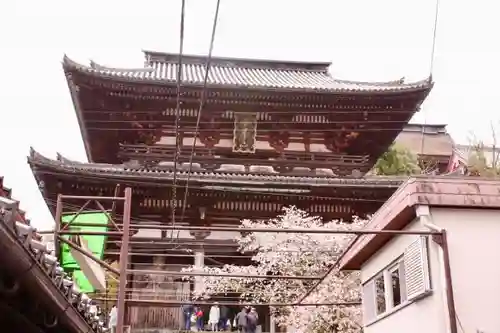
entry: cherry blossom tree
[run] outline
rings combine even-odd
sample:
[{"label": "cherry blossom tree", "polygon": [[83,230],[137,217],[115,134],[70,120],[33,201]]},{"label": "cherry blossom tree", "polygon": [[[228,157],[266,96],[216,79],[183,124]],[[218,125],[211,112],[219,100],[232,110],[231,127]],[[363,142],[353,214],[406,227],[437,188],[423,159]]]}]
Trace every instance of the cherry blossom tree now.
[{"label": "cherry blossom tree", "polygon": [[[205,267],[204,271],[214,275],[201,278],[202,287],[194,297],[207,299],[214,295],[238,294],[241,301],[268,303],[290,303],[297,302],[315,282],[314,280],[273,279],[271,275],[322,276],[336,260],[353,237],[352,235],[340,234],[270,233],[250,233],[241,235],[237,240],[240,246],[239,250],[243,253],[253,253],[252,265],[246,266],[226,265],[222,267]],[[300,306],[278,307],[270,310],[279,326],[292,326],[299,332],[341,332],[352,333],[361,331],[359,323],[361,312],[359,306]],[[242,228],[257,228],[350,230],[364,226],[364,221],[356,217],[352,223],[337,221],[325,223],[318,217],[314,217],[294,207],[285,208],[282,215],[268,221],[260,221],[242,220]],[[358,272],[342,272],[335,268],[327,278],[302,302],[309,304],[325,303],[360,302],[360,284]],[[232,278],[220,276],[224,274],[269,275],[270,279],[244,278]],[[195,267],[189,267],[183,271],[195,271]]]}]

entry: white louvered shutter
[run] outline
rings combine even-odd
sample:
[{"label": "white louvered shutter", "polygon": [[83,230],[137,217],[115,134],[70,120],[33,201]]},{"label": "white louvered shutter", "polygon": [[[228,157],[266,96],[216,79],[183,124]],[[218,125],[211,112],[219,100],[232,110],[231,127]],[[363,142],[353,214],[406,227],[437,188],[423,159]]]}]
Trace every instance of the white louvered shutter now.
[{"label": "white louvered shutter", "polygon": [[365,325],[373,321],[376,317],[376,312],[375,287],[374,280],[372,280],[363,285],[362,306],[363,304],[363,318]]},{"label": "white louvered shutter", "polygon": [[428,258],[427,243],[427,237],[423,237],[419,236],[417,240],[416,240],[406,248],[404,255],[404,263],[405,283],[407,300],[410,301],[418,298],[426,293],[430,290],[430,282]]}]

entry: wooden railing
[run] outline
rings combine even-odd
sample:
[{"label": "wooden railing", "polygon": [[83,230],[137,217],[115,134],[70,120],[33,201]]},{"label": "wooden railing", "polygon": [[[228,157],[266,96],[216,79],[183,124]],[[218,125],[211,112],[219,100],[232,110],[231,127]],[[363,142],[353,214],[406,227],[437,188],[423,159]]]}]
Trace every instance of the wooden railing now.
[{"label": "wooden railing", "polygon": [[[223,164],[237,164],[247,166],[272,166],[276,171],[285,172],[289,171],[295,167],[302,167],[312,169],[317,169],[321,168],[339,170],[343,169],[349,173],[355,169],[362,171],[371,167],[368,156],[352,155],[343,155],[321,152],[313,152],[309,153],[294,151],[287,151],[280,154],[273,150],[257,149],[253,154],[241,154],[232,152],[232,149],[227,147],[219,147],[212,149],[201,147],[196,147],[192,159],[192,163],[198,163],[204,168],[211,170],[219,168]],[[173,161],[176,148],[172,145],[156,145],[152,146],[144,145],[120,145],[119,157],[125,160],[136,160],[146,163],[155,164],[161,161]],[[191,158],[191,147],[181,147],[180,153],[178,157],[178,163],[184,163],[189,162]]]}]

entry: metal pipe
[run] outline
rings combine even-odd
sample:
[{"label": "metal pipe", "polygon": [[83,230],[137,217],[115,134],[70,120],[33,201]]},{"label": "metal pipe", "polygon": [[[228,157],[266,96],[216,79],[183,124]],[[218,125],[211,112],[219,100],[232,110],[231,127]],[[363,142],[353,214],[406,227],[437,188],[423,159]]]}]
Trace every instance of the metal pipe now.
[{"label": "metal pipe", "polygon": [[94,261],[104,268],[112,272],[117,275],[119,275],[119,271],[104,261],[96,257],[91,253],[81,248],[76,244],[71,241],[64,238],[60,236],[57,237],[60,241],[65,243],[72,248]]},{"label": "metal pipe", "polygon": [[90,204],[91,200],[87,200],[79,209],[78,211],[72,214],[73,216],[70,221],[69,221],[65,223],[64,224],[61,230],[65,230],[71,223],[75,221],[80,214],[84,211],[89,204]]},{"label": "metal pipe", "polygon": [[447,286],[446,291],[447,306],[449,318],[450,326],[450,333],[458,333],[457,320],[456,309],[454,297],[454,292],[453,288],[451,267],[449,254],[449,250],[447,238],[447,233],[444,229],[441,234],[441,245],[443,253],[443,261],[445,277],[446,282]]},{"label": "metal pipe", "polygon": [[126,297],[127,279],[128,259],[130,232],[130,222],[132,198],[132,191],[130,187],[126,187],[125,190],[123,214],[122,242],[120,252],[119,284],[117,303],[117,316],[116,333],[124,333],[125,316],[127,302]]},{"label": "metal pipe", "polygon": [[56,258],[60,259],[61,257],[61,247],[59,239],[58,240],[59,233],[61,226],[62,213],[63,207],[62,200],[62,196],[60,193],[57,197],[57,199],[55,217],[54,241],[54,246],[55,254]]},{"label": "metal pipe", "polygon": [[123,197],[108,197],[102,196],[104,197],[98,196],[85,196],[65,195],[60,195],[61,199],[71,199],[90,200],[110,201],[123,201],[126,199]]},{"label": "metal pipe", "polygon": [[[208,227],[204,226],[188,226],[178,225],[174,226],[170,225],[152,225],[130,224],[130,228],[137,229],[165,230],[194,231],[207,231],[230,232],[253,233],[287,233],[310,234],[345,234],[362,235],[377,234],[400,235],[427,235],[440,234],[439,232],[433,231],[417,231],[395,230],[340,230],[318,229],[309,229],[301,228],[297,229],[267,228],[251,228],[229,227],[224,227],[212,226]],[[102,227],[102,224],[97,224],[85,223],[83,224],[75,224],[75,226],[97,226]],[[96,231],[96,234],[103,234],[103,232]]]},{"label": "metal pipe", "polygon": [[445,305],[448,315],[448,323],[450,333],[456,333],[458,332],[456,311],[453,288],[451,268],[447,238],[447,234],[445,229],[430,222],[430,212],[428,206],[418,206],[416,209],[416,213],[419,218],[422,225],[427,228],[435,232],[439,232],[436,238],[432,239],[440,246],[439,255],[443,270],[444,276],[444,293]]},{"label": "metal pipe", "polygon": [[[322,277],[312,276],[300,276],[278,275],[261,275],[239,274],[218,274],[215,276],[223,278],[245,278],[268,279],[273,279],[296,280],[318,280]],[[132,269],[127,271],[128,273],[135,274],[146,274],[168,276],[199,276],[210,277],[215,275],[211,273],[197,272],[178,272],[174,271],[152,270],[136,270]]]},{"label": "metal pipe", "polygon": [[[194,254],[163,253],[129,252],[129,256],[148,257],[181,257],[190,258],[194,257]],[[251,259],[255,255],[241,255],[243,254],[235,255],[214,254],[210,254],[207,258],[238,259]],[[110,255],[119,255],[119,252],[113,251],[105,251],[105,254]]]},{"label": "metal pipe", "polygon": [[[197,302],[197,301],[186,302],[180,301],[158,300],[131,299],[127,299],[126,302],[130,305],[142,306],[159,307],[169,306],[174,307],[185,305],[213,305],[216,301],[218,305],[235,306],[269,306],[276,307],[299,306],[309,307],[326,306],[358,306],[362,303],[358,301],[354,302],[340,302],[318,303],[305,303],[298,305],[294,303],[269,303],[247,302],[219,302],[214,300],[213,302],[201,301]],[[116,301],[116,298],[102,298],[96,297],[92,300],[109,301]]]},{"label": "metal pipe", "polygon": [[[124,233],[120,231],[94,231],[86,230],[88,231],[81,230],[78,231],[58,231],[59,235],[74,235],[78,236],[87,235],[110,236],[120,236]],[[102,224],[101,227],[103,226]]]}]

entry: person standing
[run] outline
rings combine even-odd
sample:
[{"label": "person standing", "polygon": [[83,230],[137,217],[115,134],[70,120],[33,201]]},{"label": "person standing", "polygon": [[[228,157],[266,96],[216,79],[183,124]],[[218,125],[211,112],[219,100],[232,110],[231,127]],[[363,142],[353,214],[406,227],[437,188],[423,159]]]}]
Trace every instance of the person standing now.
[{"label": "person standing", "polygon": [[236,316],[235,320],[238,330],[239,333],[246,333],[247,331],[247,310],[249,310],[245,307],[243,307],[239,313]]},{"label": "person standing", "polygon": [[188,331],[191,329],[191,316],[193,312],[193,306],[189,304],[186,304],[182,306],[183,317],[184,321],[184,328],[187,332]]},{"label": "person standing", "polygon": [[220,308],[220,314],[219,329],[223,331],[226,331],[228,326],[229,310],[227,306],[223,305]]},{"label": "person standing", "polygon": [[202,309],[200,308],[202,307],[196,307],[195,314],[196,322],[196,326],[198,331],[203,331],[204,329],[204,314]]},{"label": "person standing", "polygon": [[247,329],[246,333],[256,333],[258,324],[258,314],[255,308],[252,307],[250,311],[247,315]]},{"label": "person standing", "polygon": [[111,333],[115,333],[116,332],[117,318],[117,308],[114,304],[109,314],[109,318],[108,327],[110,329]]},{"label": "person standing", "polygon": [[212,331],[218,331],[219,323],[221,317],[220,316],[220,309],[217,302],[210,308],[209,317],[209,323]]}]

